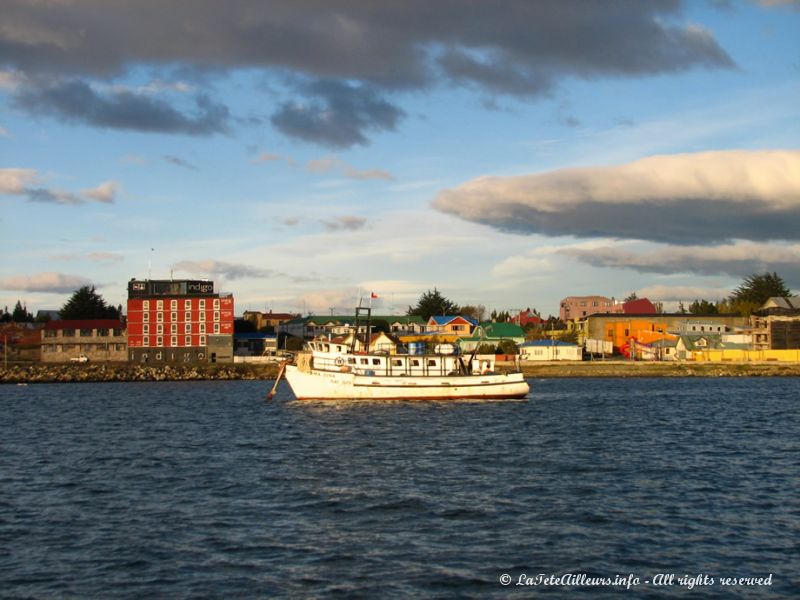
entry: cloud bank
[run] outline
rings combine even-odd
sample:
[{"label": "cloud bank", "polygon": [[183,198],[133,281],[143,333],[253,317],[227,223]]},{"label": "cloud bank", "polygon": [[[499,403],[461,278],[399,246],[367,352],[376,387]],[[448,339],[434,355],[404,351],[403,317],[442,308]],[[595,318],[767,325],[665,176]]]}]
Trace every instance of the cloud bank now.
[{"label": "cloud bank", "polygon": [[205,260],[201,261],[181,261],[172,266],[175,270],[182,271],[194,274],[198,276],[220,276],[230,280],[271,277],[277,275],[274,271],[243,264],[212,260]]},{"label": "cloud bank", "polygon": [[59,293],[70,293],[84,286],[93,284],[90,280],[82,276],[62,274],[55,272],[46,272],[28,276],[16,276],[7,278],[0,280],[0,288],[10,290],[16,290],[30,292]]},{"label": "cloud bank", "polygon": [[28,202],[41,203],[49,203],[65,205],[79,205],[91,201],[108,204],[113,203],[120,188],[119,182],[113,181],[104,182],[93,188],[84,189],[77,193],[52,188],[34,187],[42,179],[34,169],[8,168],[0,170],[0,195],[21,196],[25,197]]},{"label": "cloud bank", "polygon": [[712,247],[691,246],[663,247],[652,250],[635,250],[610,246],[590,249],[568,248],[560,251],[562,255],[570,256],[593,267],[628,269],[643,273],[674,274],[682,273],[706,276],[725,274],[734,277],[743,277],[753,273],[777,271],[791,287],[800,287],[800,244],[768,244],[748,242],[740,242]]},{"label": "cloud bank", "polygon": [[440,85],[454,85],[474,89],[485,96],[507,95],[525,98],[547,96],[566,78],[637,77],[673,73],[695,68],[734,68],[734,62],[708,29],[682,21],[682,3],[676,0],[632,0],[609,3],[587,3],[576,0],[502,0],[464,4],[462,0],[323,1],[171,0],[168,4],[135,0],[73,0],[69,2],[31,2],[27,0],[5,0],[0,31],[0,63],[39,82],[18,91],[18,108],[95,126],[207,136],[224,131],[230,119],[225,106],[199,94],[194,113],[178,110],[151,94],[175,89],[160,78],[158,85],[141,89],[98,92],[86,80],[113,80],[140,66],[168,72],[177,68],[215,77],[225,71],[255,69],[292,76],[295,98],[282,102],[271,118],[275,127],[290,137],[339,148],[365,144],[369,133],[393,130],[405,113],[383,97],[394,92],[427,89]]},{"label": "cloud bank", "polygon": [[683,245],[723,243],[732,240],[800,240],[800,151],[774,150],[770,151],[725,151],[650,157],[620,166],[568,169],[517,177],[482,177],[438,194],[433,204],[436,209],[475,222],[514,232],[559,236],[568,235],[582,238],[601,237],[646,240]]}]

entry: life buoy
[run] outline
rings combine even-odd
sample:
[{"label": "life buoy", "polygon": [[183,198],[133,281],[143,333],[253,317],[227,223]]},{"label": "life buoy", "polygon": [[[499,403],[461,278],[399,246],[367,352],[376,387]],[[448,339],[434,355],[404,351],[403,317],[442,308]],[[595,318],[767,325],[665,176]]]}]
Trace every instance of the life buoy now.
[{"label": "life buoy", "polygon": [[344,359],[341,357],[337,357],[335,360],[335,364],[338,366],[342,366],[344,363]]}]

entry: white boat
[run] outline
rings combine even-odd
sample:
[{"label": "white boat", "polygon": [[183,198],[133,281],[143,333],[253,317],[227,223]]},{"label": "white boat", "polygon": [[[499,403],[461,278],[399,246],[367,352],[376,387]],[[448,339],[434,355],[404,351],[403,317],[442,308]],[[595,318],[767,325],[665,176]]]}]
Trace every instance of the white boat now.
[{"label": "white boat", "polygon": [[454,399],[522,399],[529,393],[529,386],[521,373],[495,373],[494,356],[467,356],[450,353],[423,354],[376,352],[355,352],[352,345],[331,340],[320,339],[307,343],[308,349],[296,356],[295,363],[284,365],[285,376],[298,400],[321,399],[439,400]]}]

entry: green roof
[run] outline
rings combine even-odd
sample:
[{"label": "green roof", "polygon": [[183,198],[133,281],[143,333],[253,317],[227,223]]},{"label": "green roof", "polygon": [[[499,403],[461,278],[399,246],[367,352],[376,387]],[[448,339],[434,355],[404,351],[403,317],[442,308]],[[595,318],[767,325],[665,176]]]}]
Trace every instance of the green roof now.
[{"label": "green roof", "polygon": [[484,333],[486,338],[498,339],[503,338],[514,338],[525,337],[525,332],[521,327],[513,323],[503,322],[488,322],[480,325]]}]

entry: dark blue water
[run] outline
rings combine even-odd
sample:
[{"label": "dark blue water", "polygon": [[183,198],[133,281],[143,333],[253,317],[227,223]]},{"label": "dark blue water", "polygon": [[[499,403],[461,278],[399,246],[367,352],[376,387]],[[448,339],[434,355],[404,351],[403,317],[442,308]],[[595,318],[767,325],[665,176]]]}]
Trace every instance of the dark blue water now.
[{"label": "dark blue water", "polygon": [[[272,404],[262,401],[270,382],[155,383],[0,386],[0,596],[41,598],[266,597],[401,597],[474,598],[629,594],[624,587],[517,586],[520,576],[583,574],[588,577],[637,576],[636,591],[678,597],[796,597],[800,588],[800,378],[738,379],[603,379],[533,380],[529,402],[489,403],[297,403],[284,388]],[[773,574],[770,586],[722,586],[719,577],[764,577]],[[713,576],[715,584],[690,590],[678,577]],[[653,585],[658,574],[676,576],[673,585]],[[513,578],[507,587],[499,582],[503,573]]]}]

